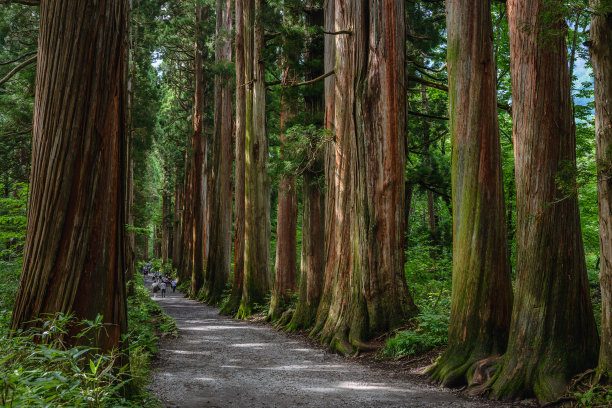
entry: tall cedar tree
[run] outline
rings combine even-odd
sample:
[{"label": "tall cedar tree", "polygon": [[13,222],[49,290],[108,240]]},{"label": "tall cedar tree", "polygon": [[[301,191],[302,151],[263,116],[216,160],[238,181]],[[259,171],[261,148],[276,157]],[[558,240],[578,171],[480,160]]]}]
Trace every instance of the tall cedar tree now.
[{"label": "tall cedar tree", "polygon": [[[48,313],[73,313],[79,319],[93,320],[101,314],[106,328],[95,337],[84,340],[104,350],[118,348],[127,328],[124,270],[124,183],[127,178],[126,159],[125,104],[126,99],[124,41],[127,23],[127,1],[69,2],[50,0],[42,2],[40,10],[40,28],[33,135],[33,156],[28,220],[22,276],[12,316],[11,328],[17,329]],[[75,335],[81,326],[75,325],[70,334]],[[75,343],[72,336],[67,342]]]},{"label": "tall cedar tree", "polygon": [[471,382],[476,362],[492,355],[502,355],[506,347],[512,307],[512,292],[508,246],[506,237],[504,195],[502,179],[501,152],[497,115],[495,63],[493,52],[490,0],[446,0],[447,13],[449,93],[452,146],[453,277],[449,341],[449,347],[431,370],[431,377],[444,385],[455,386]]},{"label": "tall cedar tree", "polygon": [[209,199],[211,203],[209,218],[209,245],[204,292],[204,300],[210,303],[215,304],[219,302],[230,274],[231,264],[232,183],[232,147],[233,115],[231,78],[227,75],[225,67],[231,63],[232,52],[231,47],[232,13],[231,0],[216,0],[216,28],[215,59],[218,66],[215,81],[214,132],[212,168],[212,193]]},{"label": "tall cedar tree", "polygon": [[595,105],[595,117],[598,181],[599,225],[600,249],[600,277],[602,304],[601,337],[601,343],[599,356],[598,375],[600,379],[608,383],[612,381],[612,207],[612,104],[610,98],[612,91],[612,5],[609,0],[593,0],[592,5],[593,11],[590,29],[591,43],[591,57],[594,75]]},{"label": "tall cedar tree", "polygon": [[245,82],[246,93],[245,100],[245,245],[243,291],[238,316],[245,317],[252,315],[254,304],[263,304],[270,287],[269,248],[270,236],[270,185],[266,165],[268,154],[268,142],[266,130],[266,99],[265,68],[262,54],[264,45],[263,9],[265,5],[265,0],[246,0],[243,2],[244,38]]},{"label": "tall cedar tree", "polygon": [[493,396],[500,398],[528,397],[535,395],[540,402],[553,401],[564,391],[570,378],[577,373],[596,365],[599,342],[590,299],[575,184],[575,135],[573,126],[564,20],[560,13],[562,2],[545,0],[508,0],[508,8],[511,60],[517,214],[517,241],[516,288],[507,352],[494,379]]},{"label": "tall cedar tree", "polygon": [[243,8],[244,0],[235,0],[235,53],[236,89],[235,93],[236,107],[235,136],[235,181],[234,204],[234,270],[231,295],[229,300],[222,309],[222,313],[231,314],[236,313],[241,300],[243,288],[244,264],[245,192],[245,129],[246,107],[245,102],[246,98],[244,44],[244,33]]},{"label": "tall cedar tree", "polygon": [[[314,322],[323,287],[324,251],[324,194],[321,184],[317,179],[323,172],[323,156],[318,145],[313,141],[311,154],[317,155],[309,166],[304,170],[302,192],[303,197],[301,271],[297,304],[291,321],[288,326],[288,330],[295,330],[309,328]],[[324,60],[323,37],[314,35],[308,39],[305,59],[305,63],[309,67],[306,73],[307,79],[314,79],[323,74],[323,64],[316,62]],[[305,109],[318,126],[323,126],[324,106],[324,98],[323,93],[314,88],[304,95]],[[306,4],[306,26],[312,33],[314,27],[324,27],[324,12],[321,0],[309,0]],[[332,42],[334,37],[328,34],[326,42]],[[332,27],[325,31],[334,31]],[[330,76],[326,80],[334,81]]]},{"label": "tall cedar tree", "polygon": [[[290,293],[296,293],[297,289],[297,197],[294,175],[283,174],[280,178],[278,188],[277,239],[274,280],[270,303],[269,318],[274,321],[279,318],[284,311],[289,299]],[[281,94],[280,130],[281,155],[287,140],[286,132],[289,124],[294,118],[297,113],[297,97],[296,90],[288,87],[282,87]],[[296,80],[295,64],[300,58],[297,47],[289,41],[287,37],[283,35],[283,44],[280,59],[282,70],[282,82],[285,83]],[[283,19],[285,24],[294,17],[289,7],[283,9]]]},{"label": "tall cedar tree", "polygon": [[404,323],[417,313],[405,281],[403,245],[404,217],[403,213],[405,152],[404,148],[405,94],[398,85],[404,83],[405,43],[404,0],[359,0],[336,3],[334,31],[350,31],[351,35],[345,34],[336,35],[335,140],[334,152],[335,168],[333,191],[334,201],[325,218],[329,224],[328,249],[325,291],[318,313],[314,331],[335,350],[345,353],[365,347],[364,342],[377,333],[385,332]]}]

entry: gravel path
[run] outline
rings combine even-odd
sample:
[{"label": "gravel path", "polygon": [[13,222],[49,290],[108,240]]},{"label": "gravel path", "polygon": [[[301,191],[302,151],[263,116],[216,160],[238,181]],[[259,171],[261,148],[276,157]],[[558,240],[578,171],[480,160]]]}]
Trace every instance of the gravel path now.
[{"label": "gravel path", "polygon": [[330,353],[310,345],[304,339],[277,331],[266,325],[241,321],[219,315],[218,309],[185,298],[179,293],[170,291],[166,298],[155,298],[167,313],[175,319],[180,333],[178,339],[163,339],[160,344],[159,359],[155,362],[151,386],[166,407],[407,407],[498,407],[506,405],[483,400],[467,399],[450,391],[414,381],[403,374],[380,368],[367,366],[359,362]]}]

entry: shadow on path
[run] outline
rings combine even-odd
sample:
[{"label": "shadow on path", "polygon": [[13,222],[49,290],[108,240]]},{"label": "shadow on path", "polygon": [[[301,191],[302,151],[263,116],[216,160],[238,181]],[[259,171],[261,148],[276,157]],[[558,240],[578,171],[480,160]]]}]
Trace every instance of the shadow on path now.
[{"label": "shadow on path", "polygon": [[414,382],[402,375],[366,366],[354,361],[314,348],[301,339],[288,336],[269,327],[237,320],[219,315],[218,309],[184,298],[180,292],[172,293],[171,288],[166,298],[155,298],[167,313],[174,318],[179,329],[179,339],[163,339],[160,344],[159,360],[155,362],[150,386],[166,407],[418,407],[472,407],[503,406],[488,401],[464,399],[447,390]]}]

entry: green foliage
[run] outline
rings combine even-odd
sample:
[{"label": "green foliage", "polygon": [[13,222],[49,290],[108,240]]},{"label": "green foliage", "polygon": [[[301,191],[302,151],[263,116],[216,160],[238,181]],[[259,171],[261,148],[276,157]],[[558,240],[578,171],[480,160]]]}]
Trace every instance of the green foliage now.
[{"label": "green foliage", "polygon": [[12,260],[22,255],[25,239],[27,208],[28,188],[27,184],[19,183],[14,186],[14,196],[4,197],[0,197],[0,259],[7,260]]},{"label": "green foliage", "polygon": [[447,336],[449,324],[449,318],[447,314],[434,314],[427,312],[420,314],[411,321],[415,324],[415,329],[406,330],[397,332],[395,336],[388,339],[381,353],[381,357],[392,358],[396,358],[421,354],[447,344]]},{"label": "green foliage", "polygon": [[577,392],[573,395],[576,401],[576,406],[579,407],[589,408],[594,407],[607,407],[612,406],[612,388],[599,385],[595,385],[584,392]]}]

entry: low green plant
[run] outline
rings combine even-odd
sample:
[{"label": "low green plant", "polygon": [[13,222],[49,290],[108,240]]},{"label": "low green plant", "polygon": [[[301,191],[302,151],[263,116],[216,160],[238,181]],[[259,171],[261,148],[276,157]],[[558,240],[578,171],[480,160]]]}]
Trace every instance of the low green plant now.
[{"label": "low green plant", "polygon": [[599,385],[595,385],[590,388],[584,392],[577,392],[573,395],[576,401],[576,406],[579,407],[591,408],[592,407],[608,407],[612,406],[612,388]]},{"label": "low green plant", "polygon": [[386,358],[398,358],[408,356],[418,355],[447,344],[447,336],[449,324],[449,319],[447,314],[434,314],[425,312],[419,315],[411,321],[416,326],[412,329],[406,330],[396,332],[396,335],[388,339],[381,353],[381,357]]}]

